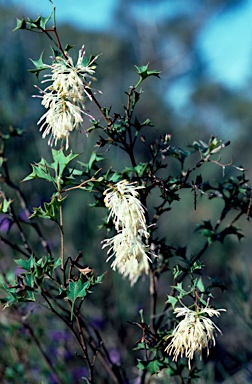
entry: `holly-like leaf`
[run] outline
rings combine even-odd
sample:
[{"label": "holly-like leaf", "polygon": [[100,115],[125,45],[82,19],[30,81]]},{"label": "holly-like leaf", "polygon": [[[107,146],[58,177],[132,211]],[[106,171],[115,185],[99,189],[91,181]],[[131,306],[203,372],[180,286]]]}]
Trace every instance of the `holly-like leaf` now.
[{"label": "holly-like leaf", "polygon": [[58,150],[54,150],[53,148],[52,153],[54,161],[55,162],[50,165],[55,171],[56,175],[60,178],[62,178],[63,173],[68,164],[75,158],[79,156],[80,155],[71,153],[69,155],[65,156],[63,149]]},{"label": "holly-like leaf", "polygon": [[32,173],[27,176],[23,181],[27,181],[31,180],[35,178],[39,178],[44,179],[50,182],[56,183],[56,181],[54,177],[50,174],[50,165],[42,158],[40,162],[35,164],[32,164]]},{"label": "holly-like leaf", "polygon": [[137,365],[138,369],[142,370],[146,370],[147,369],[150,373],[151,375],[158,374],[165,365],[164,364],[160,359],[155,359],[148,361],[143,361],[139,359],[138,358],[138,363]]},{"label": "holly-like leaf", "polygon": [[190,271],[191,275],[195,270],[200,270],[204,268],[204,264],[200,261],[198,261],[200,260],[196,261],[193,263],[194,264],[190,266]]},{"label": "holly-like leaf", "polygon": [[175,297],[168,295],[168,300],[165,302],[171,304],[173,309],[174,310],[178,301],[178,299],[179,298]]},{"label": "holly-like leaf", "polygon": [[129,167],[125,168],[123,172],[122,173],[125,178],[125,175],[131,177],[132,177],[136,172],[139,177],[142,177],[146,171],[148,164],[146,163],[141,162],[135,167]]},{"label": "holly-like leaf", "polygon": [[25,19],[19,20],[21,19],[17,19],[17,23],[15,29],[13,29],[13,32],[20,29],[27,29],[26,23]]},{"label": "holly-like leaf", "polygon": [[199,231],[203,236],[207,237],[208,243],[210,244],[217,239],[217,235],[215,231],[212,226],[211,222],[208,219],[207,221],[203,221],[203,223],[201,224],[196,225],[195,231]]},{"label": "holly-like leaf", "polygon": [[202,293],[206,292],[205,291],[205,288],[201,277],[200,277],[196,279],[195,280],[194,284],[195,288],[196,288]]},{"label": "holly-like leaf", "polygon": [[53,14],[53,11],[49,17],[43,17],[40,15],[35,22],[35,23],[38,27],[39,28],[43,29],[44,30],[46,29],[46,25],[47,23],[51,18]]},{"label": "holly-like leaf", "polygon": [[27,271],[31,271],[32,267],[33,269],[35,265],[35,260],[33,256],[32,256],[27,260],[21,259],[15,260],[16,264],[17,264],[23,268],[23,269]]},{"label": "holly-like leaf", "polygon": [[66,44],[64,51],[67,52],[71,49],[75,47],[76,46],[72,45]]},{"label": "holly-like leaf", "polygon": [[90,286],[90,282],[88,281],[84,283],[79,279],[78,281],[71,281],[69,284],[69,291],[67,295],[69,299],[73,302],[79,297],[85,297],[87,294],[87,290]]},{"label": "holly-like leaf", "polygon": [[39,218],[50,219],[56,222],[58,222],[57,219],[58,219],[59,209],[62,203],[62,202],[66,197],[62,199],[59,199],[54,196],[53,196],[50,202],[51,203],[44,203],[44,208],[40,207],[36,208],[34,208],[34,213],[29,217],[32,218],[37,217]]},{"label": "holly-like leaf", "polygon": [[8,213],[9,209],[10,206],[13,201],[14,200],[9,200],[4,197],[3,200],[4,201],[0,203],[0,212],[3,213]]},{"label": "holly-like leaf", "polygon": [[96,163],[101,161],[105,159],[103,157],[98,155],[94,152],[92,152],[92,153],[88,162],[89,163],[83,163],[79,162],[80,165],[86,168],[86,172],[89,173],[90,173],[91,170],[97,171],[99,168],[96,164]]},{"label": "holly-like leaf", "polygon": [[48,67],[47,65],[43,63],[43,52],[42,52],[38,60],[34,60],[30,59],[34,65],[35,67],[35,69],[29,69],[28,71],[32,73],[35,73],[37,77],[38,75],[41,71],[42,71],[49,68]]},{"label": "holly-like leaf", "polygon": [[187,295],[188,295],[188,292],[185,291],[182,286],[182,282],[180,283],[179,283],[175,286],[170,286],[173,288],[179,292],[179,293],[178,297],[181,298],[182,298]]},{"label": "holly-like leaf", "polygon": [[154,76],[159,77],[159,76],[161,72],[157,70],[148,70],[149,62],[148,64],[143,66],[139,66],[139,67],[135,65],[136,71],[138,73],[142,80],[150,76]]},{"label": "holly-like leaf", "polygon": [[90,282],[88,281],[84,283],[79,279],[78,281],[72,281],[69,283],[69,287],[67,292],[67,296],[70,300],[72,302],[71,315],[71,321],[73,317],[74,304],[77,298],[82,298],[86,297],[88,288],[90,287]]}]

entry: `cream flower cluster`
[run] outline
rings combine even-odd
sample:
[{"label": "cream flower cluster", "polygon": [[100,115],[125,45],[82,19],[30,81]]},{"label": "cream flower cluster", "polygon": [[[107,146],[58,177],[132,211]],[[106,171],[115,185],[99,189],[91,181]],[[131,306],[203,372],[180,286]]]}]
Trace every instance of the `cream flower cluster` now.
[{"label": "cream flower cluster", "polygon": [[216,330],[221,333],[221,331],[209,317],[215,316],[220,317],[220,311],[225,311],[225,309],[221,309],[217,310],[210,308],[207,306],[203,308],[199,308],[195,311],[185,307],[176,308],[174,312],[176,317],[185,316],[175,328],[172,333],[168,338],[172,338],[171,342],[168,345],[165,350],[168,354],[173,356],[173,360],[176,362],[179,356],[188,358],[188,366],[191,370],[191,361],[193,358],[195,352],[202,354],[202,349],[207,347],[207,355],[210,347],[215,345],[215,339],[214,334]]},{"label": "cream flower cluster", "polygon": [[104,192],[105,196],[104,201],[106,206],[110,211],[108,219],[112,218],[117,233],[112,239],[105,239],[103,247],[109,247],[108,253],[109,257],[107,261],[116,256],[111,266],[115,270],[117,269],[124,277],[128,277],[132,286],[143,273],[147,274],[149,269],[149,258],[148,256],[149,246],[142,241],[143,237],[146,242],[149,236],[146,224],[144,208],[139,199],[138,189],[143,188],[133,183],[129,183],[126,179],[112,186]]},{"label": "cream flower cluster", "polygon": [[93,76],[96,67],[93,65],[97,57],[92,60],[87,66],[83,64],[85,53],[84,46],[81,47],[76,65],[75,66],[72,59],[66,52],[64,57],[55,57],[52,65],[46,66],[51,69],[51,73],[44,76],[46,79],[41,82],[44,83],[49,81],[51,84],[43,90],[38,87],[41,96],[33,96],[42,98],[41,104],[48,110],[39,120],[37,124],[42,124],[39,131],[43,131],[42,137],[44,138],[50,134],[48,145],[56,145],[58,140],[62,139],[66,140],[66,150],[69,145],[69,136],[70,132],[79,127],[83,120],[83,113],[93,119],[94,119],[90,114],[85,111],[85,101],[87,97],[92,101],[92,95],[95,91],[90,92],[91,80],[96,80]]}]

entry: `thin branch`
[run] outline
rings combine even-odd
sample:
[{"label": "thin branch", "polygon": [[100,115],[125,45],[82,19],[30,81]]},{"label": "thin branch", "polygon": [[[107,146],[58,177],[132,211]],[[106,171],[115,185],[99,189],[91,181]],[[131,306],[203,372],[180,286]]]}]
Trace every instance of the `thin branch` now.
[{"label": "thin branch", "polygon": [[154,334],[156,331],[156,326],[155,322],[156,316],[157,294],[157,286],[158,280],[157,276],[155,272],[150,270],[150,316],[151,326],[151,330]]},{"label": "thin branch", "polygon": [[4,243],[11,247],[13,250],[17,251],[23,255],[28,258],[30,257],[30,254],[29,254],[24,251],[17,245],[16,244],[12,244],[9,240],[5,239],[1,234],[0,236],[0,240]]},{"label": "thin branch", "polygon": [[25,322],[22,322],[23,325],[28,332],[31,338],[34,342],[39,350],[44,359],[53,375],[56,382],[60,384],[64,384],[64,383],[58,375],[58,374],[53,365],[51,361],[43,349],[41,344],[39,340],[35,334],[33,330],[29,324]]},{"label": "thin branch", "polygon": [[[60,224],[60,231],[61,249],[61,266],[63,277],[63,281],[65,287],[66,284],[65,265],[65,257],[64,259],[65,251],[65,240],[64,235],[63,218],[63,208],[61,203],[59,208]],[[60,199],[60,196],[59,197]]]},{"label": "thin branch", "polygon": [[85,359],[89,370],[89,379],[91,384],[94,384],[93,369],[93,365],[90,361],[86,343],[84,336],[82,332],[82,327],[81,329],[80,321],[78,315],[75,315],[75,318],[79,335],[80,336],[80,340]]}]

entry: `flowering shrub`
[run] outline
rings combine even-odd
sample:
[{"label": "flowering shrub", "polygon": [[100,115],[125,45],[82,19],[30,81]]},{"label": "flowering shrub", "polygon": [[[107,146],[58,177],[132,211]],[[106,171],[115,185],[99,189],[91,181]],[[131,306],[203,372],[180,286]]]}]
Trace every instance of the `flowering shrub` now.
[{"label": "flowering shrub", "polygon": [[[42,55],[32,63],[36,66],[32,71],[38,75],[42,71],[47,71],[41,84],[50,83],[43,89],[37,86],[42,105],[47,110],[38,121],[43,138],[49,135],[48,143],[52,148],[52,160],[42,158],[40,162],[32,164],[32,172],[23,180],[27,182],[37,178],[50,183],[54,190],[50,199],[30,212],[22,191],[9,178],[9,163],[4,155],[4,147],[14,134],[2,137],[1,161],[3,178],[0,207],[2,216],[1,226],[6,228],[9,238],[1,234],[1,241],[10,247],[20,258],[15,261],[18,266],[16,276],[2,273],[1,301],[7,318],[9,310],[15,313],[24,329],[37,346],[53,382],[64,383],[85,381],[89,383],[149,383],[152,375],[161,382],[172,382],[189,383],[198,378],[199,371],[197,366],[203,367],[197,357],[203,358],[216,343],[215,335],[222,332],[210,318],[219,316],[224,309],[215,309],[216,304],[212,291],[225,289],[225,284],[215,277],[208,280],[204,274],[203,256],[214,242],[222,242],[231,234],[240,239],[244,236],[235,224],[243,216],[249,218],[251,214],[251,189],[248,185],[244,169],[233,164],[222,164],[220,154],[228,144],[211,135],[208,142],[194,141],[187,150],[172,146],[172,136],[168,133],[160,136],[152,143],[140,133],[144,128],[154,128],[150,119],[142,121],[136,117],[136,107],[141,98],[142,84],[150,77],[159,77],[160,71],[149,69],[148,65],[137,66],[136,70],[139,80],[127,91],[127,101],[122,113],[112,112],[110,108],[102,107],[96,97],[100,92],[92,88],[98,56],[86,58],[84,46],[80,49],[76,65],[70,55],[71,46],[63,48],[55,24],[52,28],[47,26],[55,16],[55,9],[48,19],[40,16],[35,20],[18,20],[16,30],[41,31],[55,42],[52,52],[52,64],[44,64]],[[64,220],[64,208],[69,195],[76,189],[93,196],[93,208],[102,207],[106,214],[101,229],[105,238],[99,246],[100,254],[91,257],[106,258],[115,274],[119,272],[123,278],[121,284],[130,285],[134,296],[138,285],[148,282],[150,290],[145,292],[150,304],[148,309],[139,307],[139,319],[128,319],[137,334],[140,328],[143,334],[133,347],[138,358],[137,367],[124,369],[122,355],[115,349],[109,354],[109,338],[103,335],[102,321],[95,317],[95,294],[109,278],[109,273],[97,275],[95,270],[87,264],[81,250],[76,256],[66,254],[65,245],[71,235],[70,230]],[[206,240],[192,255],[181,245],[175,246],[169,236],[169,224],[165,230],[168,236],[164,239],[160,234],[160,223],[164,225],[174,202],[180,202],[181,190],[189,190],[193,195],[195,209],[197,209],[197,196],[201,195],[207,203],[212,200],[222,200],[222,209],[216,223],[206,220],[196,226],[196,231],[204,236]],[[65,335],[65,329],[59,329],[56,335],[64,335],[63,341],[56,340],[54,347],[61,359],[46,351],[29,322],[29,317],[35,308],[44,308],[71,332],[72,339]],[[99,135],[96,146],[85,164],[78,160],[80,155],[71,151],[71,139],[83,125],[87,135]],[[51,249],[49,239],[44,238],[40,223],[41,219],[50,221],[58,227],[61,246],[59,254]],[[116,147],[127,155],[128,165],[125,169],[115,169],[104,161],[107,153]],[[206,163],[224,172],[227,166],[237,174],[226,179],[225,174],[218,184],[204,178],[204,167]],[[67,361],[73,359],[68,350],[77,349],[78,363],[73,375],[62,373],[63,366],[67,372]],[[24,224],[34,229],[41,247],[35,251],[23,229]],[[16,206],[8,194],[8,187],[16,192],[15,204],[19,203],[28,215],[22,221],[16,213]],[[136,161],[136,145],[142,145],[142,150],[148,154],[148,161]],[[167,166],[171,157],[180,164],[176,175],[170,175]],[[92,116],[85,105],[88,99],[97,109],[97,116]],[[20,234],[20,244],[10,238],[14,226]],[[192,158],[193,165],[187,167],[187,160]],[[164,295],[163,275],[167,282]],[[229,212],[235,213],[228,223]],[[76,201],[81,207],[86,202]],[[89,303],[93,304],[90,316]]]}]

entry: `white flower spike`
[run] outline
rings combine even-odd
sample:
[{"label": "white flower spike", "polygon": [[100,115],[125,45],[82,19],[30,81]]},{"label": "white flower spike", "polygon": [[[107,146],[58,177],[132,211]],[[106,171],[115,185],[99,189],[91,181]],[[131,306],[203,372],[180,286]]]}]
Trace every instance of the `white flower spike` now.
[{"label": "white flower spike", "polygon": [[83,61],[85,53],[84,46],[80,49],[78,59],[75,66],[71,57],[66,52],[64,57],[55,57],[52,65],[46,66],[51,70],[51,74],[44,75],[45,79],[41,83],[52,82],[49,86],[43,90],[38,87],[41,96],[33,96],[42,98],[41,104],[48,110],[39,120],[37,124],[42,124],[39,131],[43,131],[42,137],[50,136],[48,144],[52,146],[57,144],[58,140],[62,139],[66,140],[66,150],[69,146],[69,135],[74,129],[78,129],[83,122],[83,115],[87,115],[91,120],[95,118],[85,111],[85,102],[87,97],[92,101],[92,94],[99,91],[90,90],[91,80],[96,80],[93,76],[96,67],[93,65],[96,57],[86,66]]},{"label": "white flower spike", "polygon": [[173,360],[176,362],[179,356],[188,358],[188,366],[191,370],[191,361],[194,357],[194,353],[198,352],[201,356],[203,348],[207,348],[207,353],[209,353],[209,347],[214,346],[215,344],[215,339],[214,334],[216,330],[221,334],[221,331],[209,317],[215,316],[220,317],[220,311],[227,311],[223,309],[216,310],[207,306],[203,308],[199,308],[195,311],[184,306],[174,310],[176,317],[185,316],[175,328],[172,333],[168,338],[172,338],[171,342],[168,345],[165,350],[168,354],[173,356]]},{"label": "white flower spike", "polygon": [[[131,183],[126,180],[123,180],[107,189],[104,193],[105,196],[104,201],[106,206],[110,211],[108,219],[112,218],[117,234],[110,239],[103,240],[103,248],[109,247],[107,262],[114,256],[115,258],[111,266],[114,270],[118,270],[124,277],[128,277],[132,286],[143,273],[147,274],[149,270],[149,262],[151,261],[148,255],[149,249],[147,242],[149,235],[144,214],[145,210],[139,199],[139,195],[138,190],[142,188],[135,183]],[[144,237],[145,242],[142,241]]]}]

